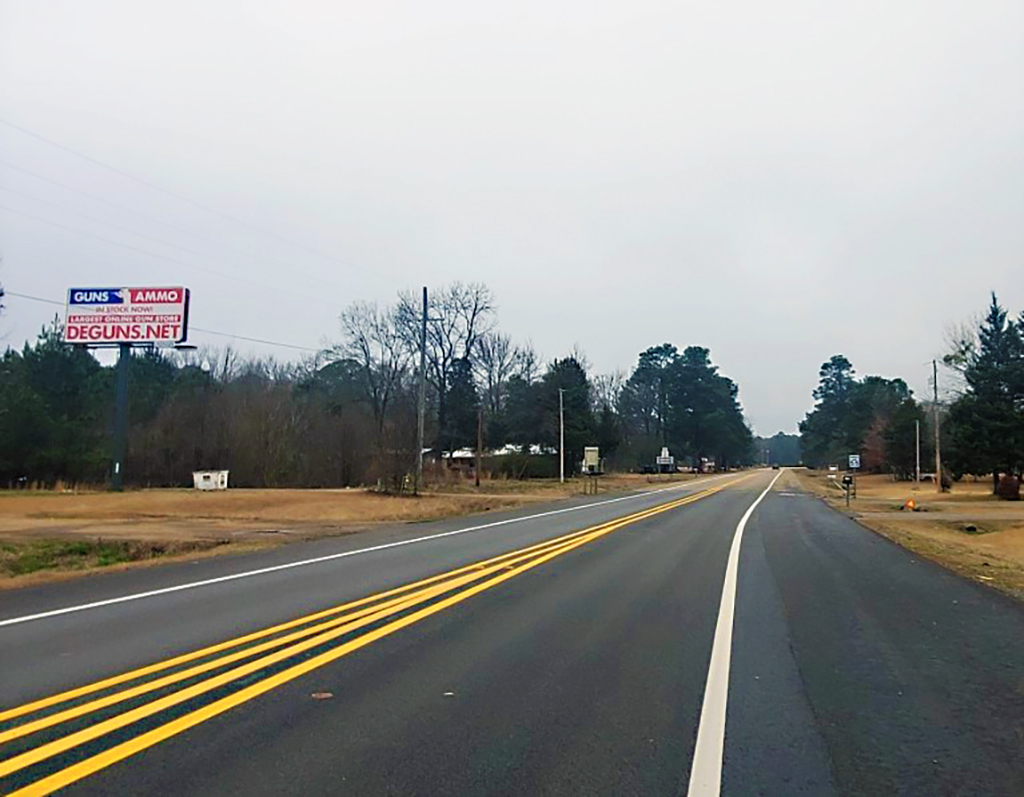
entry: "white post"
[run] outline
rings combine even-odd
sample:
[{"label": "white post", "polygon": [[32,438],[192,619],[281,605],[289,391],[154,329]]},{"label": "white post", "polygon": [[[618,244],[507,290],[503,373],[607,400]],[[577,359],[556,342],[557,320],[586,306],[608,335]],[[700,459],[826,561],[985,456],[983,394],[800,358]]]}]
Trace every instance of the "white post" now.
[{"label": "white post", "polygon": [[942,491],[942,468],[940,448],[940,414],[938,398],[937,367],[937,361],[933,359],[933,367],[935,419],[935,463],[937,490],[940,494]]},{"label": "white post", "polygon": [[563,397],[564,393],[563,389],[559,388],[559,405],[560,427],[560,441],[559,445],[560,467],[560,483],[564,483],[565,474],[564,461],[564,401]]}]

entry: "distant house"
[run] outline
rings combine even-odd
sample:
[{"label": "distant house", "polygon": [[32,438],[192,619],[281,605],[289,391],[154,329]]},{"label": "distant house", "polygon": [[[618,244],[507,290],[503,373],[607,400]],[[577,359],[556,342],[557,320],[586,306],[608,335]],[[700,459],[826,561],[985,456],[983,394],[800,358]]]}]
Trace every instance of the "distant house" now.
[{"label": "distant house", "polygon": [[471,470],[475,467],[476,453],[474,449],[463,448],[450,452],[444,457],[444,461],[449,469],[453,470],[464,471]]},{"label": "distant house", "polygon": [[[524,453],[523,446],[507,444],[499,448],[483,450],[483,457],[489,460],[493,465],[494,461],[501,458],[514,456],[521,457],[525,454],[530,457],[539,456],[549,456],[558,454],[557,448],[548,447],[535,444],[528,445]],[[449,469],[455,471],[472,472],[476,463],[476,450],[471,448],[463,448],[449,452],[445,452],[437,459],[438,454],[437,450],[431,450],[430,456],[443,463]]]}]

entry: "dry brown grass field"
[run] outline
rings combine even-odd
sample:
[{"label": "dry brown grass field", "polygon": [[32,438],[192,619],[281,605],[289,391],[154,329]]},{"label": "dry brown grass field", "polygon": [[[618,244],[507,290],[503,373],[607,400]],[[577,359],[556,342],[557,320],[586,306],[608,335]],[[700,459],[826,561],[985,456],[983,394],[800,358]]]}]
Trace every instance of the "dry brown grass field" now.
[{"label": "dry brown grass field", "polygon": [[[850,512],[857,521],[900,545],[976,581],[995,587],[1019,598],[1024,598],[1024,502],[1001,501],[992,495],[990,480],[956,482],[951,492],[939,494],[931,483],[925,483],[915,490],[913,482],[895,482],[888,476],[870,475],[857,477],[857,498],[851,501]],[[802,487],[821,496],[841,511],[846,511],[843,492],[832,485],[824,472],[796,469],[787,472],[776,487],[781,489]],[[911,500],[916,504],[917,512],[902,508]]]},{"label": "dry brown grass field", "polygon": [[[42,571],[79,571],[101,566],[121,566],[158,559],[189,557],[244,550],[323,536],[353,533],[382,524],[420,522],[514,508],[579,494],[584,491],[583,480],[537,480],[533,481],[485,480],[478,489],[471,480],[457,481],[426,490],[419,497],[386,495],[361,489],[323,490],[287,489],[274,490],[232,489],[222,492],[202,492],[185,489],[132,490],[121,493],[95,492],[0,492],[0,587],[24,583],[27,578],[39,579]],[[689,475],[666,477],[619,474],[602,477],[598,483],[601,494],[636,489],[653,489],[693,478]]]}]

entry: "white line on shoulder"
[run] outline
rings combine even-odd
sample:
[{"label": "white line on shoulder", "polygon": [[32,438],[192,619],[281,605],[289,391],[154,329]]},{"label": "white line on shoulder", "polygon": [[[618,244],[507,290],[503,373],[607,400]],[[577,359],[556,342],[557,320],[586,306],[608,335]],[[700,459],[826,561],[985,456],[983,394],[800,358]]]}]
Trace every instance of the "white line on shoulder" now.
[{"label": "white line on shoulder", "polygon": [[690,776],[687,797],[716,797],[720,794],[729,681],[734,614],[737,585],[740,547],[745,526],[755,510],[783,473],[784,468],[772,480],[767,487],[745,512],[736,528],[729,554],[707,678]]}]

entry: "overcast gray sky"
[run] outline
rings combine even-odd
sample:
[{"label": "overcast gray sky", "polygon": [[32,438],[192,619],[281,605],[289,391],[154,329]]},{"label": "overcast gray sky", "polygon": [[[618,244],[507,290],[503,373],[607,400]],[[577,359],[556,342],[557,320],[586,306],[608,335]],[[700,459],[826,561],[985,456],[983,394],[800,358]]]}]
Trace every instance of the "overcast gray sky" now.
[{"label": "overcast gray sky", "polygon": [[[193,290],[192,323],[207,329],[314,347],[337,332],[338,311],[354,299],[391,301],[398,288],[482,279],[498,296],[501,327],[551,359],[581,345],[597,373],[632,367],[640,350],[665,341],[708,346],[724,372],[739,383],[746,412],[758,434],[792,431],[811,403],[819,364],[834,353],[846,353],[859,372],[903,377],[922,393],[946,325],[983,309],[991,289],[1015,312],[1024,309],[1024,6],[1019,0],[827,2],[353,2],[0,0],[0,119],[24,129],[0,124],[0,279],[8,290],[62,300],[67,286],[185,284]],[[0,342],[19,346],[59,309],[11,297],[0,321]],[[234,218],[243,224],[165,194],[27,134],[26,130]],[[240,348],[289,357],[296,352],[243,343]],[[227,340],[196,332],[192,342],[224,344]]]}]

